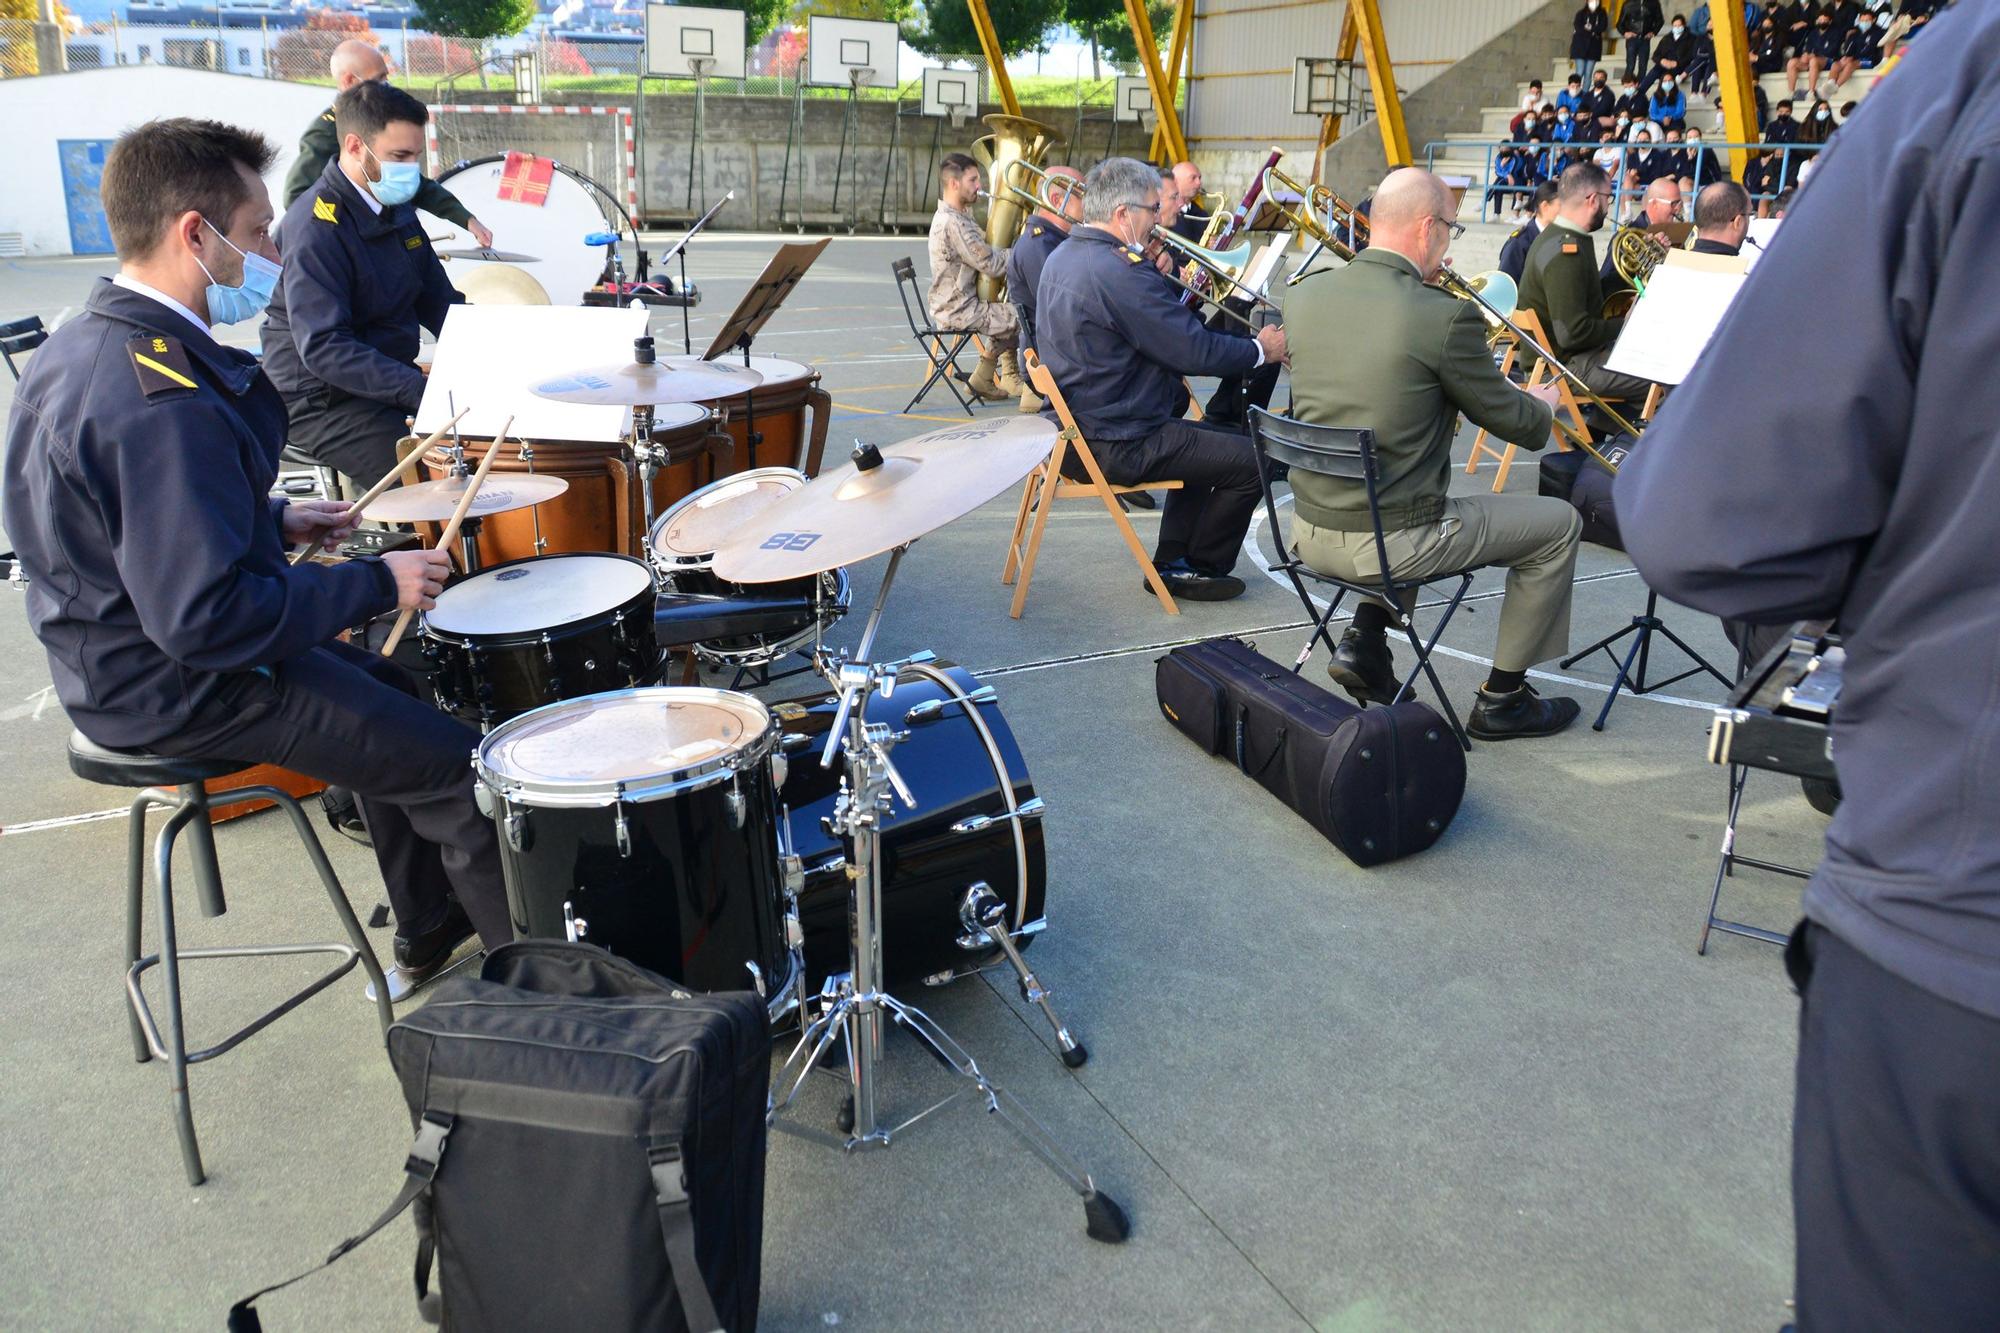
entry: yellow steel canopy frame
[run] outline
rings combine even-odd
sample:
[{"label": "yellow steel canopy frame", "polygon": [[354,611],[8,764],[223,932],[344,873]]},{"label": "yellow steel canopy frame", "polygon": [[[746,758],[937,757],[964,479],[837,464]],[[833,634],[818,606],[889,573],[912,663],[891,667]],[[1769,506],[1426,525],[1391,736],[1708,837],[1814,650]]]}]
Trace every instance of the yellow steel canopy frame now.
[{"label": "yellow steel canopy frame", "polygon": [[1411,165],[1413,160],[1385,32],[1376,0],[1349,0],[1343,30],[1352,23],[1364,55],[1381,130],[1387,165],[1392,168]]},{"label": "yellow steel canopy frame", "polygon": [[984,0],[966,0],[995,89],[1006,114],[1019,117],[1022,113],[1008,73],[989,11]]},{"label": "yellow steel canopy frame", "polygon": [[[1711,34],[1715,47],[1718,96],[1723,110],[1726,138],[1737,143],[1758,141],[1753,84],[1744,9],[1733,1],[1729,3],[1711,4]],[[1730,149],[1730,175],[1740,181],[1748,164],[1748,149]]]},{"label": "yellow steel canopy frame", "polygon": [[1158,47],[1144,0],[1124,0],[1126,10],[1157,120],[1156,143],[1165,150],[1165,160],[1176,163],[1187,158],[1187,149],[1175,102],[1175,90],[1170,84],[1161,63]]},{"label": "yellow steel canopy frame", "polygon": [[[1170,103],[1177,105],[1178,88],[1190,72],[1192,56],[1192,36],[1194,0],[1177,0],[1166,72]],[[1157,118],[1150,148],[1153,159],[1169,165],[1185,159],[1168,155],[1164,130]]]}]

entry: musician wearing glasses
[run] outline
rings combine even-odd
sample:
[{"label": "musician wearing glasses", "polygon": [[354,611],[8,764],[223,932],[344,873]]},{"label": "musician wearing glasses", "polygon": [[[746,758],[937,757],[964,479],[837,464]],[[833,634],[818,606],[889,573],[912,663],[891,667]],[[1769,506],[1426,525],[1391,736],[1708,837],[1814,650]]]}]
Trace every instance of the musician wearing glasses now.
[{"label": "musician wearing glasses", "polygon": [[[1478,307],[1427,284],[1439,274],[1457,228],[1450,188],[1429,172],[1411,167],[1390,173],[1374,196],[1370,247],[1345,268],[1324,270],[1297,285],[1287,303],[1287,324],[1298,354],[1292,362],[1292,414],[1302,422],[1372,429],[1383,481],[1378,494],[1392,576],[1416,579],[1477,565],[1509,568],[1492,669],[1472,705],[1467,730],[1485,741],[1543,736],[1564,730],[1581,711],[1572,698],[1541,698],[1525,679],[1527,668],[1567,651],[1572,577],[1581,528],[1578,512],[1562,499],[1482,493],[1454,499],[1449,493],[1452,445],[1460,413],[1500,438],[1536,451],[1550,439],[1555,389],[1522,390],[1500,373],[1486,344],[1487,326]],[[1306,563],[1337,578],[1371,580],[1381,574],[1365,489],[1352,481],[1294,471],[1293,544]],[[1335,681],[1361,702],[1390,702],[1400,684],[1386,636],[1392,613],[1384,602],[1362,601],[1328,668]]]},{"label": "musician wearing glasses", "polygon": [[1087,176],[1084,220],[1046,262],[1037,296],[1037,352],[1047,364],[1110,482],[1129,486],[1177,478],[1186,484],[1165,499],[1154,560],[1173,595],[1194,600],[1224,600],[1241,595],[1245,584],[1231,574],[1261,489],[1254,456],[1243,434],[1182,419],[1189,402],[1183,376],[1241,376],[1286,356],[1286,334],[1276,327],[1261,329],[1254,339],[1206,329],[1144,258],[1143,247],[1159,217],[1160,183],[1156,168],[1129,158],[1108,158]]},{"label": "musician wearing glasses", "polygon": [[1549,338],[1552,348],[1594,393],[1610,398],[1642,399],[1651,386],[1648,381],[1604,367],[1624,320],[1603,317],[1605,293],[1591,236],[1603,226],[1611,196],[1610,177],[1592,163],[1570,165],[1559,181],[1556,214],[1530,250],[1519,287],[1520,305],[1533,311]]}]

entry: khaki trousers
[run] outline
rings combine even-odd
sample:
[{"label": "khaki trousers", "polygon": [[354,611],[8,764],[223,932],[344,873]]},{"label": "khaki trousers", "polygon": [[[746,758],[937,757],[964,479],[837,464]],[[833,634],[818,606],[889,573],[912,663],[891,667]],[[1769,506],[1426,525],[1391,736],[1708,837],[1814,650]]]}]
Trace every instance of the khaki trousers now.
[{"label": "khaki trousers", "polygon": [[[1479,566],[1500,566],[1508,569],[1494,658],[1495,669],[1517,671],[1564,654],[1568,648],[1572,581],[1581,528],[1580,516],[1569,503],[1552,497],[1485,495],[1446,500],[1446,511],[1439,523],[1385,533],[1385,544],[1394,580],[1425,580]],[[1350,532],[1318,527],[1297,517],[1292,528],[1294,548],[1309,567],[1342,580],[1365,583],[1381,578],[1373,532]],[[1405,595],[1406,608],[1414,608],[1415,589]]]}]

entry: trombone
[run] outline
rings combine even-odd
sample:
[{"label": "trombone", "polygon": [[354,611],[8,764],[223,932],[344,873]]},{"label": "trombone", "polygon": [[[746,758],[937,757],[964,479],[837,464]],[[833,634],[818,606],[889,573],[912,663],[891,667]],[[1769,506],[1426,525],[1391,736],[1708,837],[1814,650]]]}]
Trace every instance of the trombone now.
[{"label": "trombone", "polygon": [[[1296,272],[1287,278],[1287,285],[1294,285],[1311,272],[1311,264],[1321,251],[1330,250],[1343,261],[1351,261],[1356,253],[1350,244],[1340,239],[1341,231],[1356,239],[1366,236],[1369,224],[1366,217],[1324,184],[1303,185],[1273,165],[1266,169],[1264,195],[1268,203],[1291,223],[1296,231],[1314,238],[1315,246]],[[1280,201],[1279,188],[1301,200],[1297,208]]]},{"label": "trombone", "polygon": [[[1505,326],[1523,345],[1548,364],[1586,398],[1599,407],[1619,430],[1636,438],[1640,432],[1551,351],[1523,330],[1486,297],[1484,290],[1486,283],[1477,278],[1468,280],[1447,266],[1443,266],[1437,276],[1436,284],[1449,295],[1476,303],[1486,314],[1489,320]],[[1618,465],[1576,431],[1556,419],[1554,426],[1570,443],[1583,450],[1614,474],[1618,471]]]}]

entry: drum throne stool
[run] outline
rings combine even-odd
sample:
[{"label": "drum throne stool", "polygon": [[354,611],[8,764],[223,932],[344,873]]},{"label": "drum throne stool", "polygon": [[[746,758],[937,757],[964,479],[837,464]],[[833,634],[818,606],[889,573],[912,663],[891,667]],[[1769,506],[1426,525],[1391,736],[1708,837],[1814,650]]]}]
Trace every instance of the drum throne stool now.
[{"label": "drum throne stool", "polygon": [[[188,1066],[222,1055],[361,964],[374,985],[379,1022],[385,1035],[393,1016],[383,972],[321,844],[298,800],[280,788],[264,785],[231,788],[225,798],[231,803],[253,799],[268,800],[284,810],[322,883],[349,942],[215,947],[182,950],[177,944],[171,871],[175,844],[184,834],[202,915],[221,916],[227,908],[210,816],[209,782],[240,771],[244,765],[233,761],[181,759],[145,751],[104,748],[73,730],[68,747],[69,766],[79,778],[103,785],[139,790],[130,808],[127,873],[126,985],[134,1058],[142,1064],[156,1057],[168,1061],[181,1154],[191,1187],[204,1183],[205,1173],[194,1127],[188,1088]],[[233,1033],[202,1049],[187,1050],[179,967],[183,960],[300,955],[330,953],[339,959],[334,967]],[[147,850],[146,821],[154,806],[167,813],[153,841],[152,858],[161,936],[157,953],[141,956]],[[166,1028],[164,1040],[142,989],[143,973],[157,965],[164,977]]]}]

